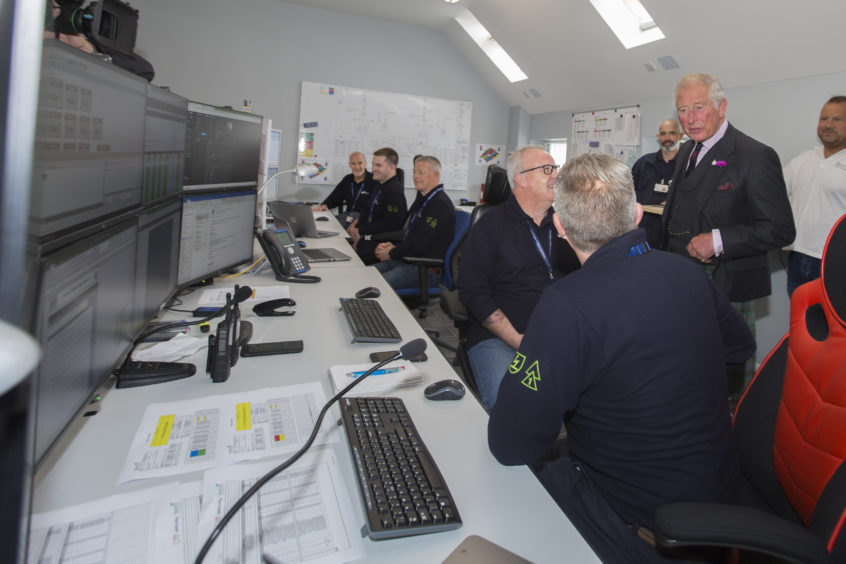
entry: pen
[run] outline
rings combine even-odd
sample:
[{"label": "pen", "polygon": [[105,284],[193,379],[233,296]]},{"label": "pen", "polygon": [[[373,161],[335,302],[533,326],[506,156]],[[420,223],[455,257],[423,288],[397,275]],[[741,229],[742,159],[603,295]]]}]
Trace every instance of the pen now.
[{"label": "pen", "polygon": [[[392,368],[388,368],[380,369],[375,371],[370,375],[379,375],[396,373],[401,371],[404,367],[393,367]],[[358,371],[347,373],[347,377],[355,378],[359,377],[365,374],[366,370],[364,371]]]}]

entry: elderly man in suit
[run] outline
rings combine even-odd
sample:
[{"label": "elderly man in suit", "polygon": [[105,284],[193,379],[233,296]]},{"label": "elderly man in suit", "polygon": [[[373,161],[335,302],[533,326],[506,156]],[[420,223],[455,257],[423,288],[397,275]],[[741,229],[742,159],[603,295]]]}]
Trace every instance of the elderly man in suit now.
[{"label": "elderly man in suit", "polygon": [[[680,150],[663,217],[664,247],[668,250],[700,262],[718,287],[744,316],[754,335],[755,315],[754,300],[771,294],[771,280],[767,252],[791,243],[795,236],[795,228],[779,158],[774,150],[737,130],[726,119],[727,102],[724,90],[717,78],[708,74],[689,74],[679,80],[673,93],[680,124],[690,139]],[[729,391],[732,396],[739,393],[754,373],[754,360],[750,360],[742,377],[743,367],[729,367]]]}]

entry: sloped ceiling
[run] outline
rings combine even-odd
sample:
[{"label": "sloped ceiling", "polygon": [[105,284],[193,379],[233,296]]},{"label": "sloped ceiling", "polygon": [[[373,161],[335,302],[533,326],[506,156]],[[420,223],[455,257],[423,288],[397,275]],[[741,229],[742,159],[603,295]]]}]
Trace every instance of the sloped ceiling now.
[{"label": "sloped ceiling", "polygon": [[[670,94],[677,79],[688,72],[712,72],[727,88],[846,70],[846,0],[808,0],[793,2],[777,0],[641,0],[667,38],[626,51],[587,0],[463,0],[452,6],[440,0],[287,0],[295,3],[440,30],[509,106],[522,106],[531,114],[580,108],[612,106]],[[469,8],[528,75],[529,79],[510,85],[452,18],[462,9]],[[670,55],[680,67],[665,71],[657,59]],[[657,69],[650,73],[643,65],[649,61]],[[540,94],[539,99],[528,93],[532,88]]]}]

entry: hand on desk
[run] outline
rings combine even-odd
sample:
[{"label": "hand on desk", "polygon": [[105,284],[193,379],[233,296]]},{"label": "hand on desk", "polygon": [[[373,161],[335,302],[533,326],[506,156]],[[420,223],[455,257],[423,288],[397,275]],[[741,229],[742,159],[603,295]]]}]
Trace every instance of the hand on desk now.
[{"label": "hand on desk", "polygon": [[319,205],[314,207],[313,210],[318,212],[321,211],[329,211],[329,209],[326,205],[322,204]]}]

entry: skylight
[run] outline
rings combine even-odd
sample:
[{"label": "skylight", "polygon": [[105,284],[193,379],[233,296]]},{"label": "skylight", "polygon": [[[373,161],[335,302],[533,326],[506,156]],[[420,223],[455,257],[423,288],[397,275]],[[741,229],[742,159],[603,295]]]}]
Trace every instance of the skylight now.
[{"label": "skylight", "polygon": [[663,39],[665,36],[649,14],[639,0],[589,0],[593,6],[618,38],[626,49]]},{"label": "skylight", "polygon": [[454,18],[504,75],[512,83],[527,79],[527,76],[475,16],[466,8]]}]

